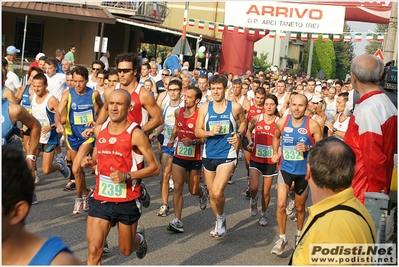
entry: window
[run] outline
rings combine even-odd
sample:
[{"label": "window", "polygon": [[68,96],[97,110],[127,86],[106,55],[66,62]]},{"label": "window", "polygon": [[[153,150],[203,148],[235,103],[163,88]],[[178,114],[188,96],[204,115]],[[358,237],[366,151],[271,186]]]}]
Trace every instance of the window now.
[{"label": "window", "polygon": [[[36,57],[37,53],[42,52],[43,47],[44,25],[44,21],[31,21],[27,20],[27,27],[25,43],[25,50],[24,57]],[[17,19],[16,23],[15,46],[22,50],[23,44],[24,33],[25,21],[24,19]]]}]

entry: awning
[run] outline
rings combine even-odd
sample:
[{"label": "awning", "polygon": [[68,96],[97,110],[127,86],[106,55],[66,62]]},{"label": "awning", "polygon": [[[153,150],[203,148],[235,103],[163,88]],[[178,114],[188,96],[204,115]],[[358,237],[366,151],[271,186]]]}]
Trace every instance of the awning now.
[{"label": "awning", "polygon": [[76,20],[110,24],[115,24],[115,18],[107,9],[103,9],[97,6],[91,6],[83,4],[76,4],[60,2],[40,2],[33,1],[29,2],[2,2],[2,11],[9,12],[31,15],[35,15],[39,16],[60,18]]}]

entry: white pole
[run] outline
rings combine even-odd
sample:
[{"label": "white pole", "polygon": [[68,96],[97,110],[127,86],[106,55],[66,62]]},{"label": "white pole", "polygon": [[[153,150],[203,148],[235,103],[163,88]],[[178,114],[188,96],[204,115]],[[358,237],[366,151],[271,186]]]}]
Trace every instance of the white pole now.
[{"label": "white pole", "polygon": [[23,71],[24,58],[25,42],[26,38],[27,26],[27,20],[28,16],[26,14],[25,16],[24,32],[23,41],[22,49],[21,64],[21,70]]}]

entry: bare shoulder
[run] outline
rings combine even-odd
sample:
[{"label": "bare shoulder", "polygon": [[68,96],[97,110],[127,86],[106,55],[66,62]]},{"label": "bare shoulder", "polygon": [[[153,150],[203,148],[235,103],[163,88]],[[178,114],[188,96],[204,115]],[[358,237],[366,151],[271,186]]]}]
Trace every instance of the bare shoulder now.
[{"label": "bare shoulder", "polygon": [[53,260],[51,263],[51,265],[83,265],[82,261],[80,260],[71,253],[66,251],[61,251]]}]

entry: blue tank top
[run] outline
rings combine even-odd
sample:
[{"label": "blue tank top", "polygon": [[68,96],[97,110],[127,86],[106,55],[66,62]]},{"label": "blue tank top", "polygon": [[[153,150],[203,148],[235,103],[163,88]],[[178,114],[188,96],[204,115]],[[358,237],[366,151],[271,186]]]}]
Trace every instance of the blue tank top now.
[{"label": "blue tank top", "polygon": [[78,139],[84,139],[81,134],[86,128],[85,124],[91,121],[94,121],[95,117],[94,105],[95,101],[94,96],[94,90],[86,86],[86,94],[82,95],[77,94],[74,88],[69,89],[70,94],[69,95],[67,107],[66,132],[67,135],[71,135]]},{"label": "blue tank top", "polygon": [[218,159],[229,159],[237,157],[236,151],[234,146],[228,143],[227,138],[231,137],[233,132],[236,128],[236,121],[232,112],[232,102],[226,99],[227,103],[227,108],[223,113],[219,114],[214,111],[213,106],[214,101],[209,102],[208,108],[208,112],[205,117],[205,123],[206,131],[212,131],[215,125],[221,125],[222,127],[220,133],[214,136],[207,138],[204,146],[203,153],[203,158]]},{"label": "blue tank top", "polygon": [[292,116],[288,115],[286,120],[282,128],[281,135],[281,140],[282,160],[280,165],[280,169],[290,174],[297,175],[306,175],[306,165],[308,154],[308,152],[298,152],[295,148],[296,144],[300,142],[306,145],[314,145],[314,140],[311,133],[309,125],[310,123],[310,119],[307,115],[299,127],[294,127],[292,123]]},{"label": "blue tank top", "polygon": [[56,237],[52,237],[47,240],[36,254],[29,263],[28,265],[50,265],[53,260],[60,252],[64,251],[68,252],[72,254],[71,250],[68,247],[60,238]]},{"label": "blue tank top", "polygon": [[22,95],[21,104],[30,114],[32,113],[31,106],[30,96],[29,92],[30,84],[29,84],[27,85],[26,85],[25,89]]},{"label": "blue tank top", "polygon": [[14,133],[13,128],[14,130],[14,125],[11,120],[9,113],[9,101],[3,98],[2,99],[2,111],[1,115],[2,131],[2,145],[7,144],[10,142],[10,139]]}]

